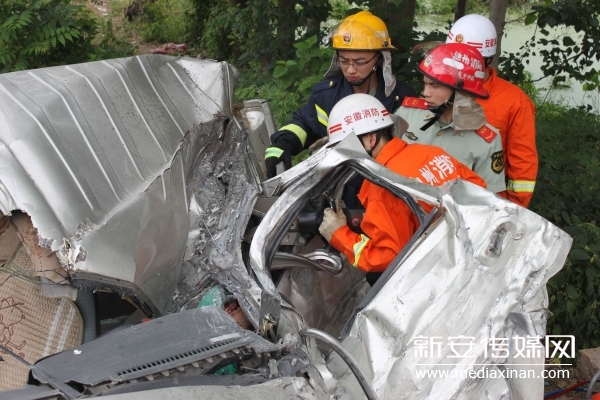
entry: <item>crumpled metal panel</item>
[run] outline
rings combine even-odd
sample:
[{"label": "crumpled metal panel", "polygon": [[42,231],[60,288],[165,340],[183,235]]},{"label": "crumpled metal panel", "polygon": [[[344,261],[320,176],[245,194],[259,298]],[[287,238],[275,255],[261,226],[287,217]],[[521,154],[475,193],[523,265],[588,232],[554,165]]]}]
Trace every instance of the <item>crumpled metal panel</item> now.
[{"label": "crumpled metal panel", "polygon": [[[502,368],[524,369],[533,368],[539,373],[543,367],[526,365],[505,367],[503,363],[527,364],[541,363],[535,358],[501,361],[484,356],[482,340],[492,337],[512,339],[516,336],[533,335],[545,336],[548,301],[545,284],[563,265],[573,240],[567,234],[538,215],[465,181],[454,181],[439,187],[428,186],[397,175],[369,159],[357,138],[349,136],[333,150],[325,150],[318,165],[303,165],[307,169],[303,176],[292,169],[279,177],[278,186],[286,190],[267,213],[255,236],[260,238],[266,248],[251,247],[251,259],[256,269],[263,267],[268,258],[269,245],[279,239],[279,231],[296,213],[309,192],[340,165],[350,162],[369,172],[381,182],[401,188],[417,199],[442,207],[445,212],[428,230],[399,264],[387,282],[356,316],[347,337],[341,343],[356,360],[380,398],[401,399],[467,399],[476,398],[501,399],[538,399],[543,391],[543,379],[498,379],[460,378],[460,371]],[[326,364],[338,383],[327,385],[337,398],[363,398],[362,390],[345,364],[333,353]],[[445,341],[439,357],[421,357],[415,351],[414,339],[418,336],[441,337]],[[447,343],[449,337],[460,335],[475,337],[472,353],[477,357],[448,358],[452,349]],[[417,376],[414,369],[455,371],[457,375],[446,378]],[[334,308],[336,304],[320,304],[321,308]],[[305,293],[305,301],[310,302],[311,293]],[[418,366],[414,364],[451,364]]]},{"label": "crumpled metal panel", "polygon": [[[479,370],[484,365],[503,364],[489,357],[485,358],[482,342],[491,337],[511,339],[515,333],[509,330],[508,316],[513,312],[523,313],[536,329],[528,334],[544,336],[547,314],[548,300],[545,284],[563,265],[571,245],[571,237],[534,213],[500,198],[488,206],[481,205],[475,188],[465,182],[457,181],[440,188],[441,205],[447,210],[446,215],[404,261],[368,306],[359,313],[349,335],[342,343],[355,356],[381,398],[431,399],[446,398],[473,398],[469,393],[484,381],[460,376],[460,371]],[[415,340],[418,336],[439,337],[443,342],[440,357],[421,357],[415,349]],[[475,337],[472,353],[478,357],[447,358],[453,355],[447,338],[460,336]],[[543,393],[543,378],[528,380],[538,390],[512,390],[512,399],[535,399]],[[415,369],[451,371],[448,378],[418,378]],[[490,399],[500,398],[503,393],[490,393]],[[402,395],[398,395],[398,387],[402,387]],[[451,364],[414,366],[420,364]],[[346,386],[346,378],[339,384]]]},{"label": "crumpled metal panel", "polygon": [[285,378],[274,379],[262,384],[247,386],[180,386],[141,392],[104,396],[108,400],[154,400],[177,399],[195,399],[199,398],[214,399],[265,400],[264,398],[283,399],[319,400],[328,398],[326,393],[318,386],[312,384],[312,382],[304,378],[299,378],[283,377]]},{"label": "crumpled metal panel", "polygon": [[254,168],[248,152],[248,140],[245,132],[232,123],[228,125],[223,140],[211,142],[198,158],[195,172],[189,183],[189,189],[192,193],[190,204],[190,228],[184,260],[178,282],[178,288],[170,311],[174,312],[185,308],[189,300],[206,284],[210,285],[212,281],[217,281],[233,293],[248,318],[255,326],[259,326],[262,290],[250,276],[243,261],[241,251],[241,242],[258,193],[258,177],[253,174]]},{"label": "crumpled metal panel", "polygon": [[[30,215],[40,237],[40,244],[57,252],[62,265],[76,278],[105,281],[123,287],[128,287],[150,305],[151,311],[161,313],[168,308],[176,281],[189,226],[188,209],[190,193],[186,186],[198,154],[209,142],[223,135],[223,118],[231,117],[231,103],[237,72],[228,64],[214,61],[156,55],[149,55],[5,74],[0,77],[0,207],[5,214],[18,208]],[[193,125],[200,126],[194,136],[186,135]]]},{"label": "crumpled metal panel", "polygon": [[[76,382],[89,386],[93,386],[103,382],[125,382],[152,375],[159,376],[164,372],[193,367],[192,363],[203,362],[224,353],[252,349],[253,354],[267,354],[281,349],[280,347],[247,330],[242,329],[224,310],[216,307],[204,307],[169,315],[107,335],[77,347],[77,351],[65,351],[39,361],[35,366],[46,371],[53,371],[53,378],[65,383]],[[49,383],[37,374],[37,369],[33,375],[44,383]]]}]

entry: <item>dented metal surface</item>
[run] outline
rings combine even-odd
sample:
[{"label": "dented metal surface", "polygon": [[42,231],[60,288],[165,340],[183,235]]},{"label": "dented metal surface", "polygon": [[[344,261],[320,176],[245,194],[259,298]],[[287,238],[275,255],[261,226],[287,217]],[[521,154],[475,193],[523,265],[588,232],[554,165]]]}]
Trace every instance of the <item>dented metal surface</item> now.
[{"label": "dented metal surface", "polygon": [[[261,102],[251,104],[259,114],[247,117],[249,133],[233,118],[231,101],[236,71],[226,63],[161,56],[146,56],[0,75],[0,210],[7,215],[18,209],[31,217],[32,248],[42,249],[62,271],[55,280],[67,279],[79,288],[107,288],[135,300],[141,310],[155,318],[152,322],[116,331],[78,348],[37,362],[39,379],[50,386],[75,381],[83,386],[82,397],[137,398],[217,396],[261,399],[268,395],[322,399],[363,399],[365,387],[372,387],[378,399],[538,399],[543,388],[540,379],[486,379],[416,376],[416,368],[467,371],[518,369],[541,361],[534,358],[516,360],[513,352],[504,363],[486,356],[482,339],[545,334],[548,301],[545,282],[562,267],[572,241],[568,235],[539,216],[467,182],[454,181],[437,188],[398,176],[369,158],[356,136],[349,136],[334,148],[323,147],[299,165],[268,181],[261,182],[263,164],[257,159],[266,142],[262,112],[269,113]],[[318,235],[300,231],[299,214],[310,200],[321,200],[324,192],[338,194],[352,173],[357,173],[401,197],[425,224],[372,288],[362,272],[350,266]],[[476,357],[448,358],[450,346],[441,347],[439,357],[421,357],[415,353],[416,337],[448,337],[461,335],[474,337]],[[343,360],[309,338],[302,342],[300,331],[314,327],[337,337],[361,371],[354,375]],[[241,320],[222,310],[226,299],[242,309]],[[233,363],[240,368],[228,378],[212,375]],[[215,287],[218,301],[203,306],[200,301]],[[416,200],[434,205],[434,211],[426,217]],[[42,376],[45,369],[61,371],[54,377]],[[229,344],[220,351],[213,343],[222,341]],[[145,340],[161,342],[161,346],[146,346]]]},{"label": "dented metal surface", "polygon": [[219,282],[234,294],[254,326],[259,326],[261,290],[257,284],[248,274],[242,258],[240,245],[252,210],[252,206],[258,194],[257,183],[252,181],[246,169],[251,168],[248,160],[246,143],[247,139],[245,132],[238,130],[234,124],[229,124],[223,141],[212,142],[199,158],[195,174],[190,183],[192,194],[190,205],[190,230],[187,240],[188,248],[178,282],[178,289],[170,311],[176,311],[183,308],[200,287],[212,280]]},{"label": "dented metal surface", "polygon": [[0,207],[6,215],[15,209],[29,214],[40,238],[40,245],[54,251],[76,285],[93,288],[106,284],[116,287],[130,287],[133,295],[146,304],[153,314],[162,314],[169,308],[176,283],[189,226],[188,212],[191,190],[188,186],[198,156],[210,142],[223,136],[224,119],[232,116],[231,100],[237,72],[229,64],[211,61],[152,55],[35,70],[0,75],[0,177],[2,192]]},{"label": "dented metal surface", "polygon": [[[415,369],[453,371],[457,374],[491,368],[534,369],[539,373],[544,366],[530,366],[544,361],[532,358],[514,362],[514,353],[505,361],[484,357],[485,352],[481,340],[492,337],[512,339],[526,334],[544,336],[546,321],[549,315],[546,283],[563,265],[573,240],[566,233],[534,213],[467,182],[455,181],[440,187],[427,186],[391,173],[368,158],[356,138],[349,137],[334,150],[328,150],[321,163],[304,175],[290,171],[279,177],[284,192],[265,216],[254,237],[260,239],[265,247],[251,246],[251,261],[256,268],[268,268],[270,244],[280,240],[282,225],[291,223],[300,206],[321,182],[335,182],[335,176],[344,165],[351,166],[382,186],[401,189],[418,199],[440,207],[445,211],[414,244],[402,260],[395,260],[383,286],[370,293],[358,307],[346,330],[332,331],[333,322],[328,314],[339,306],[339,297],[319,297],[319,305],[314,303],[315,291],[327,282],[316,278],[307,284],[308,269],[291,272],[282,288],[305,316],[320,329],[326,329],[332,334],[342,334],[342,344],[356,360],[380,398],[419,399],[479,398],[483,395],[490,399],[538,399],[544,391],[541,373],[537,379],[483,379],[451,376],[445,379],[416,376]],[[337,398],[362,398],[362,391],[345,363],[331,354],[326,364],[332,375],[329,380],[330,393]],[[475,338],[474,357],[449,358],[451,348],[447,345],[448,337],[461,335]],[[419,357],[415,350],[415,338],[435,336],[446,340],[439,357]],[[359,296],[361,286],[345,284],[350,298]],[[520,315],[521,326],[515,325],[513,315]],[[346,319],[346,313],[335,313]]]}]

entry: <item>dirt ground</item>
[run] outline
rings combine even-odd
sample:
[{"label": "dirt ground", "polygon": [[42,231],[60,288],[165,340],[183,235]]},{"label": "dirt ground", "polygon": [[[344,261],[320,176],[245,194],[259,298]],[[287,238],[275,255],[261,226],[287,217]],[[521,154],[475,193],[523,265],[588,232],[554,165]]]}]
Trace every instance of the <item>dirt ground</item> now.
[{"label": "dirt ground", "polygon": [[[544,392],[548,393],[558,389],[565,389],[575,384],[579,381],[575,376],[574,368],[568,368],[570,379],[548,379],[545,381],[549,384],[544,387]],[[571,391],[559,397],[555,397],[554,400],[585,400],[586,396],[586,391]],[[580,387],[587,389],[588,385],[586,384]]]}]

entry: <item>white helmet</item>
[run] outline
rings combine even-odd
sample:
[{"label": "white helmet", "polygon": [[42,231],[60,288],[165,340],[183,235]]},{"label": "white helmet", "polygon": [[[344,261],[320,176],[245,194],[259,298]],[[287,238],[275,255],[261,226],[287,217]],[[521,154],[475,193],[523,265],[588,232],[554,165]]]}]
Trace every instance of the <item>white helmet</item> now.
[{"label": "white helmet", "polygon": [[328,121],[328,128],[329,144],[333,144],[339,142],[352,133],[358,136],[377,131],[395,124],[390,116],[388,111],[379,100],[372,96],[367,94],[352,94],[339,101],[332,109]]},{"label": "white helmet", "polygon": [[474,47],[478,49],[484,58],[491,57],[496,54],[497,40],[497,34],[494,24],[487,18],[481,15],[475,14],[471,14],[463,17],[456,21],[448,33],[446,43],[463,43]]}]

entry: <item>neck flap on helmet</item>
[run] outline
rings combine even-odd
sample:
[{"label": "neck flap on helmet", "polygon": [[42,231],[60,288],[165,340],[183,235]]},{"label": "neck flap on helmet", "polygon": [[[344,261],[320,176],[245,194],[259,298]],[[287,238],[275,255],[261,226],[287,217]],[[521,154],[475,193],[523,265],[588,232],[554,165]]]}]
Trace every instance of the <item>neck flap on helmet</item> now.
[{"label": "neck flap on helmet", "polygon": [[456,92],[456,96],[454,100],[453,113],[453,123],[455,132],[459,132],[480,129],[486,122],[486,118],[483,109],[473,96],[460,92]]},{"label": "neck flap on helmet", "polygon": [[424,131],[433,125],[440,118],[447,108],[452,106],[455,98],[456,91],[454,91],[448,100],[447,100],[442,104],[438,106],[428,106],[429,111],[433,112],[434,116],[425,124],[419,129]]}]

